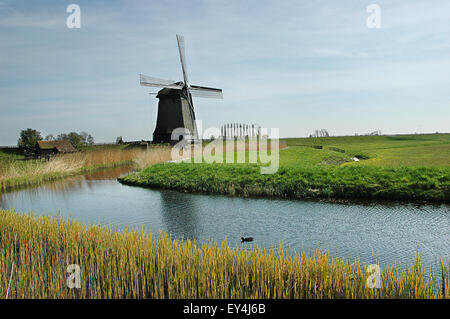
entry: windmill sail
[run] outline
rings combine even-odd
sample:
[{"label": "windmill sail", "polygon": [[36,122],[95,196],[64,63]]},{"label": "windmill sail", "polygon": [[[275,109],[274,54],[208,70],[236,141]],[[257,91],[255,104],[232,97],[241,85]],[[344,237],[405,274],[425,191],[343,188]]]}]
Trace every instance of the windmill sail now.
[{"label": "windmill sail", "polygon": [[176,35],[178,46],[180,58],[180,60],[182,67],[183,76],[186,86],[188,86],[188,81],[186,63],[185,52],[184,37],[181,35]]},{"label": "windmill sail", "polygon": [[223,99],[223,94],[221,89],[192,85],[189,89],[192,95],[192,96],[199,97],[210,98],[214,98]]},{"label": "windmill sail", "polygon": [[167,80],[162,79],[148,76],[141,74],[140,75],[140,85],[143,86],[155,87],[168,88],[176,89],[180,90],[183,89],[183,84],[176,83],[175,81]]}]

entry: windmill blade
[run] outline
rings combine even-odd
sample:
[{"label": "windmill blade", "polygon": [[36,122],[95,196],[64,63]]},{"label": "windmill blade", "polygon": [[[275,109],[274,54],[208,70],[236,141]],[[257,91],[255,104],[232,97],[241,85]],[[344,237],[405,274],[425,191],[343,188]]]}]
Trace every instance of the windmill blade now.
[{"label": "windmill blade", "polygon": [[210,98],[214,98],[223,99],[223,94],[221,89],[192,85],[193,86],[190,86],[189,90],[192,96],[199,97]]},{"label": "windmill blade", "polygon": [[216,92],[198,91],[191,91],[191,95],[194,97],[209,98],[223,99],[223,95],[222,92]]},{"label": "windmill blade", "polygon": [[177,40],[180,58],[180,60],[182,67],[184,82],[186,85],[187,87],[188,85],[188,80],[186,64],[185,51],[184,38],[182,35],[178,35],[178,33],[176,36]]},{"label": "windmill blade", "polygon": [[140,85],[143,86],[157,87],[166,88],[179,89],[180,91],[183,87],[183,85],[178,84],[174,81],[161,79],[148,76],[141,74],[140,75]]}]

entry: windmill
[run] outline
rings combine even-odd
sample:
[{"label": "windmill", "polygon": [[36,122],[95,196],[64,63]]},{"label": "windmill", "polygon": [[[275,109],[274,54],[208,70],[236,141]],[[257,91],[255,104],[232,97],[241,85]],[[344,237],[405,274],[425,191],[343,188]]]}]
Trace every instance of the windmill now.
[{"label": "windmill", "polygon": [[223,98],[221,89],[192,85],[189,84],[187,73],[184,43],[184,37],[180,35],[176,35],[183,76],[183,81],[178,82],[156,78],[140,74],[140,85],[145,86],[162,88],[155,97],[159,98],[157,122],[153,136],[153,143],[177,143],[172,140],[172,131],[177,128],[183,128],[189,131],[182,138],[191,141],[198,141],[199,139],[196,123],[192,97],[217,98]]}]

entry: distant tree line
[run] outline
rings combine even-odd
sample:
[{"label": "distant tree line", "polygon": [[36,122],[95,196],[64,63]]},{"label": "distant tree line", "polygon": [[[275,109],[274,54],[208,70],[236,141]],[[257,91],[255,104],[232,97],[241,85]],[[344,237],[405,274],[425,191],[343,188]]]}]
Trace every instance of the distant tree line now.
[{"label": "distant tree line", "polygon": [[19,139],[18,140],[18,146],[22,148],[31,149],[36,149],[38,142],[44,140],[48,141],[61,140],[66,140],[70,141],[75,148],[79,149],[83,146],[94,145],[94,139],[91,134],[85,132],[75,133],[77,132],[64,133],[58,134],[55,139],[54,134],[50,134],[43,138],[40,132],[34,129],[29,128],[24,130],[21,130]]},{"label": "distant tree line", "polygon": [[89,134],[83,131],[84,132],[76,133],[77,132],[63,133],[59,134],[56,138],[51,134],[48,135],[43,139],[48,141],[57,140],[66,140],[70,141],[75,148],[79,149],[83,146],[87,146],[95,144],[94,143],[94,139],[91,134]]},{"label": "distant tree line", "polygon": [[[370,132],[363,134],[359,135],[362,136],[381,136],[382,134],[381,135],[381,130],[377,130],[377,131]],[[355,136],[359,136],[358,133],[355,133]]]},{"label": "distant tree line", "polygon": [[315,132],[314,133],[309,135],[310,138],[315,137],[328,137],[330,136],[327,130],[326,129],[322,129],[320,130],[315,130]]}]

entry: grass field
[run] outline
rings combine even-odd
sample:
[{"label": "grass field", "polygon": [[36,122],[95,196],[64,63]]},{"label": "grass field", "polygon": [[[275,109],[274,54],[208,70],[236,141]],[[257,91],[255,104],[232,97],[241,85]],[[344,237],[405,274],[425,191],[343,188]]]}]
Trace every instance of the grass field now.
[{"label": "grass field", "polygon": [[[319,145],[323,146],[324,150],[334,152],[330,148],[337,148],[342,150],[350,157],[368,158],[367,159],[350,165],[400,166],[424,166],[431,167],[450,166],[450,134],[424,134],[422,135],[373,136],[352,136],[338,137],[316,138],[300,138],[286,139],[288,146],[293,147],[301,145],[306,146]],[[314,153],[320,153],[320,150],[314,150]]]},{"label": "grass field", "polygon": [[[311,258],[302,253],[290,254],[282,248],[271,250],[230,248],[225,240],[221,245],[209,243],[199,245],[195,241],[170,239],[162,232],[158,239],[142,232],[83,225],[77,222],[56,217],[37,217],[0,210],[0,224],[2,228],[0,235],[0,298],[39,298],[416,298],[450,298],[449,261],[441,260],[440,269],[433,269],[427,276],[418,258],[405,268],[398,270],[394,265],[381,270],[381,288],[369,288],[367,268],[358,261],[333,258],[325,251],[319,251]],[[69,275],[66,268],[73,263],[80,266],[80,289],[69,289],[66,285]]]},{"label": "grass field", "polygon": [[[133,185],[197,192],[238,196],[256,196],[290,198],[358,198],[420,201],[450,202],[450,134],[435,134],[429,135],[379,136],[343,137],[286,139],[288,148],[279,151],[280,167],[276,174],[268,175],[261,175],[257,164],[242,164],[216,163],[208,164],[184,163],[155,165],[140,172],[120,179],[122,183]],[[353,156],[359,158],[359,162],[352,161]],[[248,150],[245,157],[249,158]]]}]

